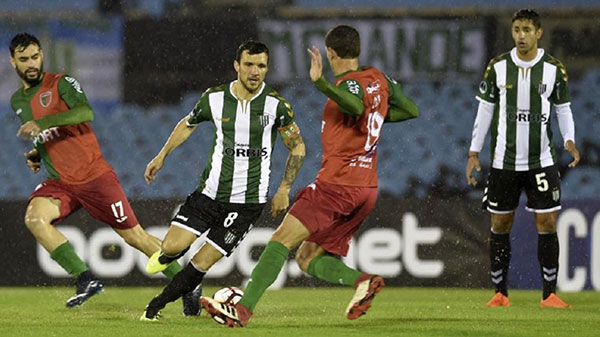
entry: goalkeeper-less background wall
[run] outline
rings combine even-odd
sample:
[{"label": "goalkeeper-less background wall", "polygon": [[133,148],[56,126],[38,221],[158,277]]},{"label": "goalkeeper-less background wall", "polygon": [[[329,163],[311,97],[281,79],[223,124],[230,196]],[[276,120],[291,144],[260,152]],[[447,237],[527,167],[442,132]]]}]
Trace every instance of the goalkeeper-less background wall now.
[{"label": "goalkeeper-less background wall", "polygon": [[[202,90],[236,77],[232,65],[236,46],[249,36],[265,41],[271,49],[270,72],[266,80],[292,103],[307,144],[308,155],[294,191],[312,182],[320,165],[319,123],[324,97],[308,82],[306,47],[313,44],[322,47],[325,32],[336,23],[356,25],[362,36],[361,64],[373,64],[401,82],[407,94],[419,104],[422,115],[416,120],[384,127],[379,161],[380,196],[377,208],[354,239],[347,262],[366,271],[380,273],[393,285],[489,287],[487,248],[489,216],[478,207],[482,189],[470,189],[465,184],[464,165],[476,108],[475,92],[488,59],[511,48],[510,27],[511,1],[497,2],[501,9],[493,9],[478,1],[403,1],[403,8],[394,1],[374,1],[371,8],[356,6],[357,2],[327,1],[328,7],[320,7],[318,1],[229,1],[226,6],[210,1],[163,0],[130,5],[127,1],[62,1],[57,5],[30,1],[2,1],[1,8],[0,43],[5,46],[5,57],[0,57],[0,72],[5,80],[0,83],[0,145],[0,235],[3,239],[0,260],[0,285],[65,284],[70,282],[27,231],[22,221],[28,196],[45,174],[32,175],[26,168],[21,156],[31,145],[14,137],[19,124],[7,101],[20,83],[8,61],[8,43],[14,34],[25,29],[40,36],[46,54],[45,70],[69,73],[80,81],[95,110],[94,127],[106,158],[115,168],[142,224],[161,238],[176,207],[193,190],[205,162],[212,135],[210,125],[202,125],[190,140],[171,155],[153,186],[145,186],[142,172],[175,125],[192,107]],[[600,89],[600,63],[598,45],[600,8],[592,1],[555,1],[540,8],[545,33],[540,45],[565,63],[569,74],[578,146],[584,159],[576,169],[567,170],[568,155],[561,153],[563,209],[560,216],[561,266],[558,285],[564,290],[600,289],[600,168],[600,109],[594,94]],[[142,271],[146,258],[124,245],[109,227],[90,218],[81,210],[60,226],[94,271],[109,283],[124,285],[164,284],[163,280],[146,276]],[[232,258],[221,262],[208,275],[206,283],[240,284],[247,278],[267,239],[281,219],[272,220],[265,214]],[[532,215],[521,211],[516,216],[510,281],[512,289],[540,287],[535,249],[535,233]],[[305,277],[291,260],[277,285],[321,285]],[[279,145],[274,154],[272,192],[278,186],[287,152]],[[481,161],[488,166],[487,146]],[[482,186],[489,166],[479,177]],[[557,129],[555,142],[562,143]],[[547,3],[530,1],[519,5]]]}]

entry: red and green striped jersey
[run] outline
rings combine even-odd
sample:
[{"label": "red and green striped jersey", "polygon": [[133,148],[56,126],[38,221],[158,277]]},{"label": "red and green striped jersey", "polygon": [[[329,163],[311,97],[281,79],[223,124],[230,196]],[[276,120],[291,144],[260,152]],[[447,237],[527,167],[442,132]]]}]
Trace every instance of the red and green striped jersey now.
[{"label": "red and green striped jersey", "polygon": [[54,74],[45,72],[41,82],[37,85],[27,89],[22,87],[11,96],[11,106],[20,119],[22,124],[32,120],[43,130],[33,141],[33,145],[38,151],[51,179],[58,179],[69,184],[81,184],[86,183],[111,170],[111,166],[104,160],[95,135],[89,121],[93,120],[93,113],[86,97],[80,85],[75,79],[64,74]]}]

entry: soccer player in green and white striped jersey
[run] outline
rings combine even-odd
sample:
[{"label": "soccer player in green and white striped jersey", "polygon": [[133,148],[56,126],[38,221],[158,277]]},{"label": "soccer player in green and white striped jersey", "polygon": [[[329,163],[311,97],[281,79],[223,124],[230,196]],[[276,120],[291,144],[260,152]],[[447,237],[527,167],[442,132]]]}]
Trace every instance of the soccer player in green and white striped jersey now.
[{"label": "soccer player in green and white striped jersey", "polygon": [[483,205],[491,214],[491,239],[490,243],[491,277],[497,292],[487,305],[491,307],[500,306],[510,306],[507,288],[507,277],[511,253],[509,235],[521,192],[525,190],[528,199],[526,209],[533,212],[538,233],[538,257],[543,284],[541,307],[567,308],[571,307],[556,295],[556,282],[558,267],[559,245],[556,232],[557,215],[560,208],[560,180],[557,164],[557,159],[552,138],[550,114],[553,106],[556,113],[565,148],[574,158],[569,167],[576,166],[580,158],[574,142],[574,124],[570,107],[567,72],[562,63],[537,46],[543,32],[538,14],[530,9],[521,9],[514,14],[512,20],[512,36],[516,46],[509,52],[492,59],[487,68],[477,96],[479,107],[474,125],[466,172],[468,183],[475,186],[477,181],[472,177],[473,169],[481,170],[478,155],[483,146],[485,137],[490,126],[492,130],[491,149],[492,166],[484,194]]},{"label": "soccer player in green and white striped jersey", "polygon": [[147,165],[145,176],[147,184],[154,180],[167,155],[188,138],[200,122],[209,121],[215,125],[215,135],[210,156],[196,191],[191,194],[171,222],[171,226],[162,244],[162,249],[151,257],[147,265],[147,272],[157,273],[184,254],[197,237],[208,231],[206,242],[179,275],[170,282],[165,289],[148,304],[140,320],[157,320],[161,309],[171,302],[192,290],[199,292],[202,279],[211,266],[224,256],[229,256],[246,235],[260,215],[266,203],[271,169],[271,154],[278,134],[290,152],[286,165],[284,177],[272,201],[272,217],[276,216],[286,210],[289,205],[289,192],[301,166],[305,153],[305,147],[290,104],[264,83],[268,68],[269,53],[266,45],[249,39],[238,48],[234,67],[238,75],[236,81],[206,90],[191,112],[179,122],[158,155]]}]

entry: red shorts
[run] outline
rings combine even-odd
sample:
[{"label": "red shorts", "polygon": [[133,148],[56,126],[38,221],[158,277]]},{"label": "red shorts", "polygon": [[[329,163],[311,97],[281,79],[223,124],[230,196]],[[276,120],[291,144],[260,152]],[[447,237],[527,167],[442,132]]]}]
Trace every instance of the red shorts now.
[{"label": "red shorts", "polygon": [[56,225],[62,221],[72,213],[81,207],[87,210],[90,215],[99,220],[108,224],[112,227],[118,229],[128,229],[136,226],[138,221],[123,191],[115,172],[112,170],[89,182],[78,185],[72,185],[64,183],[59,180],[49,179],[40,184],[30,196],[29,201],[36,197],[50,197],[61,201],[60,217],[54,220],[52,224]]},{"label": "red shorts", "polygon": [[377,195],[377,187],[359,187],[338,185],[320,181],[316,181],[300,191],[289,213],[301,221],[311,234],[307,241],[316,243],[328,252],[337,255],[346,256],[352,236],[375,206]]}]

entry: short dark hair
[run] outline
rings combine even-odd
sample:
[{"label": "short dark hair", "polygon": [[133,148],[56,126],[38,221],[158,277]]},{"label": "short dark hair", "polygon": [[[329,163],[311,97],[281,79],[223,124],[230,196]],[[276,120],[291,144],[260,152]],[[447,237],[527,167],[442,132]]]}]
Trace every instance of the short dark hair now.
[{"label": "short dark hair", "polygon": [[41,50],[41,45],[39,40],[34,36],[26,32],[21,33],[17,34],[12,38],[9,48],[11,57],[14,57],[15,50],[19,47],[26,49],[29,45],[34,44],[38,46]]},{"label": "short dark hair", "polygon": [[236,54],[236,60],[238,63],[241,61],[241,57],[244,51],[247,51],[251,55],[266,53],[267,57],[267,62],[269,58],[269,52],[268,48],[264,43],[250,39],[243,42],[238,48]]},{"label": "short dark hair", "polygon": [[343,25],[338,25],[328,32],[325,38],[325,43],[326,47],[332,48],[340,58],[357,58],[360,53],[360,37],[358,31],[351,26]]},{"label": "short dark hair", "polygon": [[541,23],[539,14],[534,10],[532,9],[526,8],[528,9],[521,9],[515,12],[512,17],[512,21],[510,21],[514,23],[517,20],[530,20],[536,29],[536,30],[540,28],[541,28]]}]

